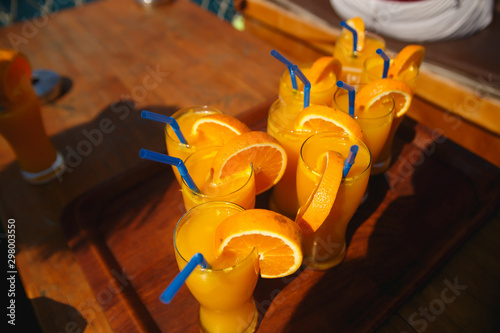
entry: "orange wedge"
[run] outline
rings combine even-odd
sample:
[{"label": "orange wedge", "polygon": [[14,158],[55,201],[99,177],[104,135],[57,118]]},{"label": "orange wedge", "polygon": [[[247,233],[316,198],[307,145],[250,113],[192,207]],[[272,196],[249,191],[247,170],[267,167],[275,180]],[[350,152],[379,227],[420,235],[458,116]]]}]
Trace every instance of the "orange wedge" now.
[{"label": "orange wedge", "polygon": [[205,142],[212,142],[217,145],[223,145],[233,137],[250,131],[247,125],[234,117],[224,114],[212,114],[199,118],[193,125],[191,131],[191,136],[196,136]]},{"label": "orange wedge", "polygon": [[300,230],[296,223],[281,214],[269,210],[259,209],[253,209],[240,212],[230,216],[217,227],[215,235],[215,248],[221,254],[227,251],[235,253],[237,257],[244,257],[250,253],[255,247],[259,254],[259,261],[260,273],[263,278],[275,278],[287,276],[293,273],[300,267],[303,257],[301,246],[301,235]]},{"label": "orange wedge", "polygon": [[342,65],[339,60],[334,57],[324,56],[326,57],[321,57],[314,62],[310,69],[308,73],[308,79],[312,85],[317,83],[328,77],[329,73],[334,73],[335,77],[335,81],[340,77],[342,69]]},{"label": "orange wedge", "polygon": [[[346,21],[346,24],[356,30],[358,38],[357,48],[357,52],[361,52],[364,48],[365,42],[365,26],[364,22],[361,17],[355,17]],[[347,50],[353,50],[353,37],[351,32],[347,28],[343,28],[339,36],[338,40],[343,46]]]},{"label": "orange wedge", "polygon": [[324,163],[323,172],[321,179],[313,193],[309,197],[305,204],[300,207],[295,220],[304,235],[309,235],[319,229],[329,214],[332,208],[342,179],[344,162],[345,160],[341,153],[328,151],[320,158],[320,162]]},{"label": "orange wedge", "polygon": [[316,132],[334,131],[335,132],[344,132],[350,135],[358,138],[362,140],[363,138],[363,134],[359,125],[349,114],[330,107],[317,105],[311,105],[303,110],[297,115],[294,126],[296,130]]},{"label": "orange wedge", "polygon": [[406,71],[413,67],[419,68],[423,61],[425,54],[425,47],[418,45],[412,44],[405,47],[394,57],[393,61],[390,66],[388,72],[388,77],[390,78],[394,77],[395,78],[402,76],[404,73]]},{"label": "orange wedge", "polygon": [[256,191],[257,195],[267,190],[277,183],[282,177],[285,171],[287,162],[287,156],[285,151],[281,144],[273,137],[265,132],[255,131],[250,131],[234,137],[225,144],[218,152],[214,158],[212,163],[212,167],[214,171],[214,181],[240,172],[245,169],[248,163],[252,163],[255,175]]},{"label": "orange wedge", "polygon": [[391,96],[394,100],[395,106],[394,113],[396,117],[400,117],[406,113],[410,107],[413,95],[411,88],[408,84],[400,80],[390,79],[386,78],[373,81],[362,87],[356,95],[356,114],[360,114],[364,112],[369,112],[370,108],[374,107],[379,102],[386,96]]}]

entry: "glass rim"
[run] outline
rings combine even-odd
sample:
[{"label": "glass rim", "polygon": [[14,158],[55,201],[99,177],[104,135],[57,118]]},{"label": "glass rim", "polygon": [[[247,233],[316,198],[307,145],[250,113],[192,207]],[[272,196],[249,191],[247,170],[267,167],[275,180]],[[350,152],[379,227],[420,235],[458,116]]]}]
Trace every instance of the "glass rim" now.
[{"label": "glass rim", "polygon": [[[292,81],[288,82],[290,80],[286,80],[285,81],[284,76],[289,73],[288,67],[287,69],[283,70],[280,77],[280,87],[282,84],[288,89],[286,90],[294,91],[294,90],[298,92],[303,99],[304,92],[304,89],[293,89],[291,82]],[[319,85],[313,85],[311,82],[311,86],[310,93],[312,93],[314,88],[314,93],[320,94],[326,92],[332,88],[337,89],[336,82],[341,78],[335,77],[335,81],[334,79],[331,87],[325,85],[325,89],[320,89],[322,90],[316,89]],[[298,65],[299,69],[304,72],[304,68],[311,68],[314,62],[306,62]],[[301,82],[297,75],[297,83]]]},{"label": "glass rim", "polygon": [[[179,117],[185,114],[191,110],[195,113],[200,113],[209,111],[213,111],[214,114],[225,114],[221,110],[216,107],[209,105],[192,105],[194,106],[185,107],[178,110],[171,115],[171,117],[177,120]],[[168,130],[168,124],[165,124],[164,129],[165,134],[168,139],[180,145],[184,146],[188,148],[190,147],[194,147],[194,145],[186,144],[180,142],[176,136],[174,137],[171,136]]]},{"label": "glass rim", "polygon": [[[236,193],[246,187],[251,181],[254,176],[253,164],[250,161],[249,166],[250,170],[249,171],[249,175],[244,184],[238,188],[228,193],[222,194],[224,195],[210,196],[202,193],[198,193],[191,189],[187,184],[184,178],[181,176],[182,188],[183,190],[186,189],[194,196],[202,199],[206,198],[206,199],[222,197],[229,196]],[[199,149],[192,153],[185,159],[184,163],[187,169],[187,162],[193,155],[204,152],[210,150],[220,150],[221,146],[210,146]]]},{"label": "glass rim", "polygon": [[[238,212],[245,211],[245,208],[235,203],[224,201],[210,201],[195,206],[190,209],[183,214],[178,220],[174,229],[173,238],[174,250],[186,265],[189,261],[182,255],[177,247],[176,237],[180,229],[180,225],[185,223],[187,218],[196,210],[205,209],[209,209],[207,205],[213,206],[216,205],[220,207],[230,207],[234,208]],[[246,257],[234,265],[228,267],[216,269],[208,268],[203,268],[197,265],[195,269],[202,272],[211,273],[222,272],[232,270],[240,266],[248,261],[257,251],[255,246]]]},{"label": "glass rim", "polygon": [[305,145],[309,142],[319,137],[326,136],[339,137],[343,138],[354,139],[358,145],[360,144],[368,153],[369,158],[369,162],[367,166],[364,170],[360,172],[355,175],[347,177],[342,177],[341,183],[351,183],[360,178],[367,172],[369,171],[373,163],[372,159],[372,155],[370,150],[367,146],[365,142],[360,139],[356,137],[353,137],[347,134],[341,134],[336,132],[326,131],[322,132],[316,133],[307,138],[302,144],[299,153],[299,159],[303,162],[307,169],[309,171],[314,174],[321,176],[318,172],[314,171],[305,161],[303,157],[303,150]]},{"label": "glass rim", "polygon": [[[272,123],[276,128],[283,132],[287,132],[289,134],[298,135],[302,135],[313,134],[315,133],[311,131],[297,130],[288,128],[281,126],[278,122],[274,121],[273,117],[272,116],[277,108],[277,104],[281,103],[286,104],[281,97],[278,97],[278,99],[274,101],[269,109],[267,121]],[[321,104],[313,103],[309,105],[323,105]]]},{"label": "glass rim", "polygon": [[[380,116],[374,117],[369,117],[367,116],[361,117],[354,114],[354,119],[367,120],[379,120],[384,118],[388,116],[395,111],[395,102],[393,97],[389,95],[385,96],[385,97],[389,98],[392,102],[392,106],[389,111]],[[348,94],[348,91],[344,89],[338,89],[335,93],[333,97],[334,107],[338,107],[339,110],[346,113],[350,113],[348,109],[346,110],[341,107],[339,103],[337,103],[337,96],[340,94]],[[359,88],[360,85],[356,85],[356,89]],[[364,84],[360,86],[364,86],[366,84]]]},{"label": "glass rim", "polygon": [[[368,62],[375,61],[380,62],[383,64],[384,61],[381,56],[377,55],[371,55],[364,60],[363,65],[363,72],[370,73],[370,72],[367,68],[367,66]],[[400,80],[407,83],[410,81],[414,80],[418,77],[420,72],[420,68],[416,66],[415,65],[415,70],[413,71],[414,75],[413,75],[408,79],[404,80]],[[395,55],[389,55],[391,64],[394,59]],[[382,79],[381,77],[378,79]],[[394,79],[396,78],[392,78],[390,79]],[[401,79],[397,79],[395,80],[399,80]]]},{"label": "glass rim", "polygon": [[[387,44],[383,36],[372,31],[366,31],[365,29],[365,40],[366,42],[366,37],[368,37],[376,40],[382,42],[383,46],[382,48],[385,52],[385,49]],[[353,52],[349,52],[349,57],[355,59],[359,58],[356,56],[354,56]],[[334,48],[341,47],[336,45],[338,45],[337,41],[336,40]],[[338,41],[338,36],[337,39]],[[362,52],[364,51],[359,51]]]}]

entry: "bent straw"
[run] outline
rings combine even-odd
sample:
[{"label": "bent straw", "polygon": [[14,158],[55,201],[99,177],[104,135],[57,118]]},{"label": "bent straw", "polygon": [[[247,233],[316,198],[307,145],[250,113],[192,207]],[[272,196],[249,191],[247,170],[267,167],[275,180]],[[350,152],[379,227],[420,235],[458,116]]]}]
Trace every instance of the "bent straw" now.
[{"label": "bent straw", "polygon": [[349,116],[354,117],[355,96],[355,88],[352,86],[339,80],[337,83],[336,83],[339,88],[342,88],[348,90],[349,104]]},{"label": "bent straw", "polygon": [[386,54],[381,48],[376,49],[376,53],[382,57],[384,61],[384,64],[382,78],[387,78],[388,71],[390,63],[390,59]]},{"label": "bent straw", "polygon": [[276,50],[272,50],[271,53],[271,55],[286,65],[289,71],[292,83],[292,88],[295,90],[297,90],[297,83],[294,71],[293,70],[293,63],[291,62],[278,52]]},{"label": "bent straw", "polygon": [[163,154],[144,149],[140,149],[139,155],[141,158],[150,160],[171,165],[176,166],[181,176],[185,181],[189,188],[193,191],[200,193],[198,188],[189,174],[182,160],[178,158]]},{"label": "bent straw", "polygon": [[345,161],[343,171],[343,178],[346,178],[351,168],[355,161],[356,156],[359,148],[357,145],[352,145],[354,146],[351,146],[349,154],[346,160]]},{"label": "bent straw", "polygon": [[173,298],[189,276],[199,264],[203,268],[208,268],[208,264],[201,253],[196,253],[182,270],[178,274],[174,279],[163,292],[160,297],[160,301],[164,303],[169,304]]},{"label": "bent straw", "polygon": [[186,144],[187,144],[187,142],[181,131],[179,126],[176,120],[172,117],[159,114],[144,110],[140,113],[142,118],[156,121],[168,124],[170,125],[181,143]]},{"label": "bent straw", "polygon": [[346,23],[345,21],[341,21],[340,24],[340,26],[345,28],[347,29],[352,33],[353,37],[353,56],[356,57],[357,57],[357,52],[358,36],[357,31]]},{"label": "bent straw", "polygon": [[303,82],[304,86],[304,103],[303,108],[305,108],[309,106],[310,100],[310,94],[311,84],[310,82],[301,71],[297,65],[293,65],[293,70],[298,73],[297,74],[300,80]]}]

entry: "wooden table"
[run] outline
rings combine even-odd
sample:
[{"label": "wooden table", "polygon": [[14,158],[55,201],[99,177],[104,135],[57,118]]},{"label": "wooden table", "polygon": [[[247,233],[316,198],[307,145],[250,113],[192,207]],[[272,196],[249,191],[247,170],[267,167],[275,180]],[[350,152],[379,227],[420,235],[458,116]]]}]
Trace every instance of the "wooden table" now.
[{"label": "wooden table", "polygon": [[[13,154],[4,139],[0,137],[0,218],[5,227],[8,219],[15,218],[17,230],[17,266],[28,296],[32,300],[42,327],[47,332],[65,331],[65,325],[72,322],[81,323],[80,315],[87,321],[87,332],[105,332],[110,330],[108,323],[66,241],[60,227],[60,216],[64,207],[81,194],[110,178],[136,166],[141,162],[137,152],[142,147],[158,151],[165,150],[162,125],[139,118],[140,110],[147,109],[168,114],[182,107],[205,104],[216,106],[228,114],[237,115],[276,96],[279,76],[284,67],[270,56],[271,47],[248,34],[239,32],[213,15],[187,0],[152,8],[138,6],[134,0],[103,0],[2,29],[0,36],[0,47],[16,47],[27,56],[34,69],[51,69],[64,77],[68,92],[58,100],[43,107],[43,117],[48,132],[57,148],[68,160],[70,167],[61,179],[42,186],[30,186],[22,180]],[[84,146],[90,141],[84,134],[99,131],[101,121],[106,118],[111,120],[113,131],[102,136],[89,146]]]},{"label": "wooden table", "polygon": [[[29,186],[21,178],[13,155],[5,141],[0,141],[0,218],[5,227],[7,219],[16,219],[18,270],[44,332],[70,331],[107,332],[120,326],[150,328],[148,320],[138,320],[133,323],[118,318],[136,319],[142,314],[149,316],[145,308],[135,308],[136,313],[126,313],[127,307],[114,306],[122,299],[135,300],[126,296],[111,296],[128,282],[118,270],[100,282],[99,267],[108,265],[98,247],[90,247],[90,261],[83,262],[74,237],[68,243],[68,217],[104,213],[107,221],[135,220],[140,214],[128,217],[126,207],[161,192],[161,184],[154,181],[155,169],[144,165],[137,156],[139,148],[164,151],[163,126],[140,119],[139,112],[143,109],[169,114],[184,106],[208,103],[248,121],[261,120],[266,106],[276,95],[278,82],[283,66],[268,54],[273,47],[248,34],[236,31],[231,26],[186,0],[154,8],[140,7],[134,1],[102,0],[74,9],[62,11],[52,16],[2,29],[0,47],[17,47],[28,56],[34,68],[49,68],[63,76],[67,92],[59,99],[43,108],[44,121],[54,143],[66,158],[69,168],[60,180],[41,186]],[[300,319],[311,315],[309,308],[300,303],[300,284],[311,289],[305,300],[323,303],[321,291],[338,272],[351,276],[365,266],[378,272],[376,265],[367,258],[351,262],[339,270],[322,273],[303,271],[287,287],[297,298],[287,300],[286,293],[275,294],[280,282],[261,282],[256,295],[263,302],[275,297],[273,304],[260,304],[271,309],[262,321],[261,332],[274,332],[294,324],[305,325]],[[475,223],[467,229],[459,228],[454,236],[436,239],[447,245],[423,272],[416,265],[401,276],[412,283],[405,289],[405,298],[434,269],[440,266],[444,258],[480,224],[491,210],[491,201],[496,202],[497,196],[490,196],[488,210],[472,211]],[[372,240],[382,245],[384,237],[393,233],[390,224],[384,224],[389,232],[380,234],[373,228],[376,218],[369,218],[371,223],[362,223],[367,216],[361,215],[350,236],[354,239]],[[397,286],[388,286],[389,294],[365,311],[369,314],[379,306],[395,306],[402,300],[401,294],[395,303],[389,292],[399,290]],[[355,295],[376,296],[376,284],[388,277],[386,273],[378,276]],[[131,244],[142,244],[132,234],[112,234],[116,246],[113,250],[127,248],[121,240],[130,240]],[[428,159],[430,166],[444,165],[454,158],[447,153],[446,145],[440,148],[443,160]],[[454,146],[460,157],[465,154],[469,165],[484,165],[479,159]],[[487,164],[482,170],[496,181],[498,170]],[[135,200],[134,189],[151,189],[155,191]],[[405,154],[410,154],[419,148],[407,137]],[[385,182],[379,178],[376,189],[387,192],[390,200],[399,199],[382,186]],[[425,141],[425,128],[408,122],[410,129],[423,134],[420,139]],[[329,324],[323,313],[318,313],[317,329]],[[351,246],[351,253],[361,258],[366,248]],[[140,295],[155,299],[158,287],[153,291],[142,290]],[[175,189],[170,188],[164,205],[175,205],[177,199],[168,201]],[[483,182],[478,187],[489,194],[492,183]],[[76,231],[83,231],[83,242],[88,241],[79,221],[75,219]],[[362,277],[356,275],[345,287],[362,282]],[[102,121],[113,124],[111,131],[102,131]],[[340,309],[341,305],[333,302],[324,308]],[[368,316],[372,325],[379,325],[378,318]],[[105,224],[100,232],[113,233]],[[67,208],[72,207],[80,214],[72,215]],[[376,205],[369,205],[372,212],[378,209]],[[172,178],[160,172],[163,180]],[[440,211],[440,205],[433,205],[435,211]],[[129,221],[128,229],[137,226]],[[89,205],[73,206],[75,202]],[[459,213],[455,219],[463,221]],[[149,254],[154,250],[145,247]],[[474,174],[470,168],[464,171]]]}]

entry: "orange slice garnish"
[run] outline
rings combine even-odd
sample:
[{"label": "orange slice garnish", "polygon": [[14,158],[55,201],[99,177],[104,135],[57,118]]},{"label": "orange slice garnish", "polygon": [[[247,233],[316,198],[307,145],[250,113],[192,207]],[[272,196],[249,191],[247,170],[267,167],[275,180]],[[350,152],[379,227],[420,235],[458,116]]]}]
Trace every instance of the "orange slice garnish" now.
[{"label": "orange slice garnish", "polygon": [[[346,21],[346,24],[355,30],[356,30],[358,38],[357,41],[357,52],[361,52],[364,48],[365,42],[365,26],[364,22],[361,17],[355,17]],[[345,49],[350,51],[353,50],[353,37],[351,32],[347,28],[343,28],[339,36],[338,40],[342,45]]]},{"label": "orange slice garnish", "polygon": [[301,246],[301,235],[300,230],[296,223],[288,218],[280,214],[269,210],[259,209],[252,209],[240,212],[230,216],[217,227],[215,235],[215,248],[221,254],[225,252],[232,252],[236,254],[236,257],[245,257],[256,247],[259,257],[260,276],[264,278],[277,278],[287,276],[293,273],[300,267],[303,257]]},{"label": "orange slice garnish", "polygon": [[362,140],[363,138],[363,134],[359,125],[350,115],[337,109],[325,106],[315,105],[311,105],[300,112],[297,116],[294,124],[295,130],[303,131],[320,132],[330,131],[344,133],[358,138]]},{"label": "orange slice garnish", "polygon": [[356,107],[355,111],[357,115],[361,114],[365,112],[369,112],[370,108],[375,108],[376,104],[381,102],[384,97],[391,96],[394,100],[394,113],[396,117],[400,117],[406,113],[410,107],[413,95],[412,91],[409,85],[401,80],[389,79],[380,79],[371,82],[361,88],[359,92],[356,93]]},{"label": "orange slice garnish", "polygon": [[404,76],[404,72],[409,70],[413,67],[420,68],[424,58],[425,54],[425,47],[420,45],[411,44],[404,47],[394,58],[389,68],[388,73],[388,78],[398,78]]},{"label": "orange slice garnish", "polygon": [[319,58],[314,62],[309,71],[307,77],[311,84],[312,85],[318,83],[327,78],[330,73],[334,73],[335,76],[334,81],[336,81],[340,77],[342,69],[342,65],[339,60],[334,57],[325,56]]},{"label": "orange slice garnish", "polygon": [[318,230],[330,213],[334,203],[342,179],[343,169],[345,159],[339,152],[328,151],[320,157],[319,161],[323,163],[324,167],[320,169],[324,170],[319,183],[304,205],[300,207],[295,220],[304,235],[309,235]]},{"label": "orange slice garnish", "polygon": [[220,149],[214,158],[212,163],[212,167],[214,171],[214,182],[235,173],[239,173],[247,167],[248,163],[252,163],[255,175],[256,191],[257,195],[267,190],[277,183],[282,177],[285,171],[287,162],[287,156],[285,151],[281,144],[273,137],[265,132],[255,131],[251,131],[232,138]]},{"label": "orange slice garnish", "polygon": [[191,135],[199,139],[196,141],[214,143],[214,145],[223,145],[232,138],[243,133],[251,131],[250,130],[247,125],[236,118],[232,116],[224,114],[212,114],[203,117],[194,122],[191,131]]}]

